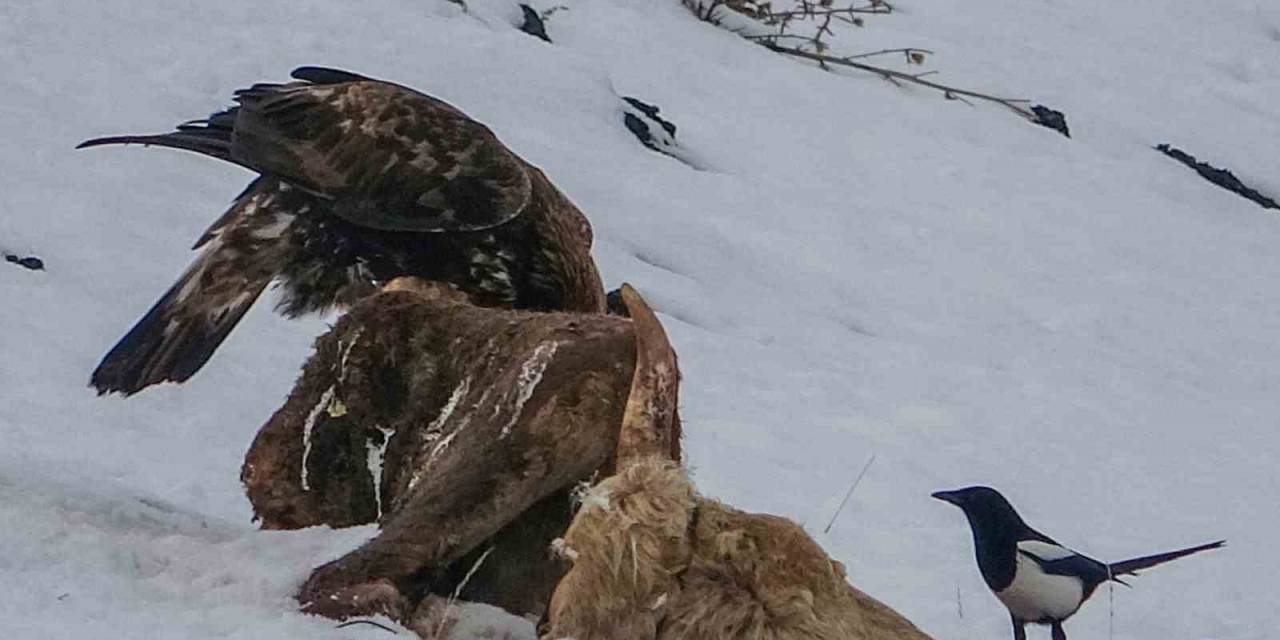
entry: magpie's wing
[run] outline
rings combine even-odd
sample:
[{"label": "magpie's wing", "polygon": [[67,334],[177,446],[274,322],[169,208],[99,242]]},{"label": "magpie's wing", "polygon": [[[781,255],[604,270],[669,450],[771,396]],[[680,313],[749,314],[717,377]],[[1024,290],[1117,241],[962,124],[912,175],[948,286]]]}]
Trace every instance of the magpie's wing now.
[{"label": "magpie's wing", "polygon": [[1047,574],[1077,577],[1081,579],[1087,584],[1097,584],[1106,581],[1109,577],[1107,565],[1058,544],[1036,539],[1019,541],[1017,545],[1018,553],[1032,560]]}]

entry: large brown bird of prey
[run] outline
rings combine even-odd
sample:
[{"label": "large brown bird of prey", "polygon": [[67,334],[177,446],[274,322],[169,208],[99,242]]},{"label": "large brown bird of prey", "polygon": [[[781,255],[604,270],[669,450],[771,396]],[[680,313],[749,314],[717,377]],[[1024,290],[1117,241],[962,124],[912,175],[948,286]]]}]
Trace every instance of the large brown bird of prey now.
[{"label": "large brown bird of prey", "polygon": [[351,303],[394,277],[411,276],[452,283],[481,305],[541,310],[603,311],[604,299],[600,278],[590,257],[591,229],[584,216],[541,172],[506,148],[490,130],[445,102],[398,85],[332,69],[305,67],[293,71],[294,83],[256,85],[235,93],[236,106],[162,134],[98,138],[79,146],[138,143],[189,150],[242,166],[260,174],[194,245],[201,253],[172,287],[116,345],[94,371],[90,383],[101,393],[118,392],[129,395],[155,383],[188,380],[209,357],[271,281],[278,280],[283,291],[277,310],[289,317]]}]

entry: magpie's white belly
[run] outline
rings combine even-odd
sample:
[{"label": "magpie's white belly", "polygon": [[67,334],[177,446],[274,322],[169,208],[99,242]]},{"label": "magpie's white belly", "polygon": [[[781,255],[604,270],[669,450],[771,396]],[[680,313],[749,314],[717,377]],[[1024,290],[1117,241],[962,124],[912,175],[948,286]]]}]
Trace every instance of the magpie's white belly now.
[{"label": "magpie's white belly", "polygon": [[995,594],[1017,619],[1033,622],[1047,619],[1062,620],[1074,613],[1080,606],[1083,596],[1083,582],[1075,577],[1046,574],[1036,562],[1018,553],[1015,578],[1007,588]]}]

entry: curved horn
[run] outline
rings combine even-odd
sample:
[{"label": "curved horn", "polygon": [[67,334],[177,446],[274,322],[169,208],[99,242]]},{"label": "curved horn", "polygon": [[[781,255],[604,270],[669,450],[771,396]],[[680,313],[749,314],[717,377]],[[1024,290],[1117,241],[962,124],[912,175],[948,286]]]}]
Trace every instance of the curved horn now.
[{"label": "curved horn", "polygon": [[678,390],[680,377],[675,353],[661,324],[649,306],[636,290],[627,283],[621,286],[621,296],[632,320],[636,341],[636,357],[632,383],[622,421],[617,450],[617,468],[622,468],[645,457],[659,457],[679,461],[681,429],[678,414]]}]

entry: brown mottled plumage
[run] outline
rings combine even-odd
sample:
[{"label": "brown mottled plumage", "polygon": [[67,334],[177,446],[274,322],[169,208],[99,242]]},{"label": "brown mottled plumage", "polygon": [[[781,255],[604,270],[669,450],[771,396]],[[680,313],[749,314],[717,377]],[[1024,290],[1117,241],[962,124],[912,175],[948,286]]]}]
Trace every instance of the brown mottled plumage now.
[{"label": "brown mottled plumage", "polygon": [[79,146],[135,143],[185,149],[244,166],[260,175],[195,245],[202,252],[179,280],[116,345],[93,373],[91,384],[101,393],[118,392],[129,395],[158,382],[186,380],[203,365],[271,280],[279,279],[284,292],[277,309],[291,317],[353,302],[394,277],[413,276],[455,284],[477,304],[525,309],[600,312],[605,305],[601,283],[590,256],[591,230],[586,218],[540,171],[511,152],[488,129],[445,102],[395,84],[330,69],[303,66],[292,73],[299,82],[254,85],[235,94],[238,105],[165,134],[98,138]]}]

